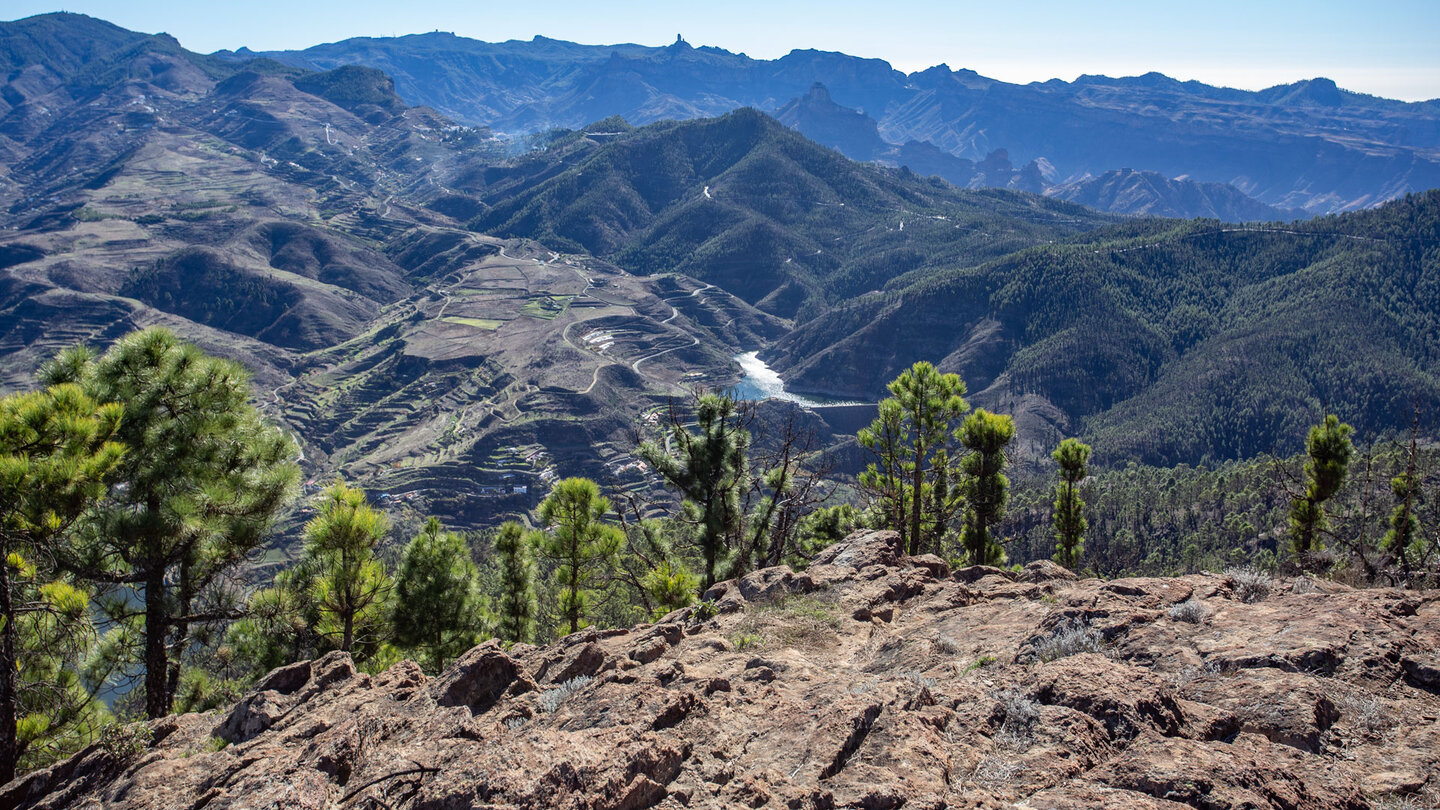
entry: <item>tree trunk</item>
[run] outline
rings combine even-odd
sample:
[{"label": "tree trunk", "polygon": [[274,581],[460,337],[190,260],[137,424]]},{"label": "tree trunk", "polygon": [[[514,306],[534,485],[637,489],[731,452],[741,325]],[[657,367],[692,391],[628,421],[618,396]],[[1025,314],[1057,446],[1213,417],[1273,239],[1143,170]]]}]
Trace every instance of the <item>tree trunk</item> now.
[{"label": "tree trunk", "polygon": [[580,562],[578,556],[572,557],[569,575],[569,587],[571,595],[570,603],[567,609],[570,624],[569,629],[570,634],[578,632],[580,616],[580,596],[578,584],[580,579],[579,570]]},{"label": "tree trunk", "polygon": [[0,631],[0,784],[14,779],[19,753],[17,726],[18,714],[18,693],[16,681],[17,668],[15,615],[9,575],[9,566],[0,560],[0,614],[4,621],[3,631]]},{"label": "tree trunk", "polygon": [[909,554],[918,555],[921,549],[921,519],[923,488],[923,468],[922,464],[925,447],[917,442],[915,449],[915,468],[913,476],[913,491],[911,496],[912,508],[909,548]]},{"label": "tree trunk", "polygon": [[168,657],[166,640],[168,619],[165,602],[164,567],[156,565],[151,568],[145,582],[145,689],[147,718],[155,719],[169,714],[171,705],[167,695]]},{"label": "tree trunk", "polygon": [[[179,680],[182,673],[182,661],[188,638],[188,621],[179,621],[175,623],[176,648],[168,663],[168,672],[165,695],[166,706],[173,706],[174,698],[178,691]],[[194,585],[189,561],[182,561],[180,575],[178,607],[177,614],[181,617],[191,615],[194,598]]]},{"label": "tree trunk", "polygon": [[351,652],[353,646],[354,636],[354,616],[355,610],[348,608],[344,611],[343,624],[343,631],[341,651],[347,652]]},{"label": "tree trunk", "polygon": [[705,563],[705,575],[702,593],[707,590],[715,584],[715,571],[717,551],[716,540],[711,542],[707,542],[704,549]]},{"label": "tree trunk", "polygon": [[1062,555],[1068,567],[1074,568],[1076,562],[1071,554],[1075,544],[1074,529],[1075,521],[1074,496],[1071,482],[1067,477],[1064,481],[1064,491],[1061,511],[1063,520],[1061,541],[1063,545]]}]

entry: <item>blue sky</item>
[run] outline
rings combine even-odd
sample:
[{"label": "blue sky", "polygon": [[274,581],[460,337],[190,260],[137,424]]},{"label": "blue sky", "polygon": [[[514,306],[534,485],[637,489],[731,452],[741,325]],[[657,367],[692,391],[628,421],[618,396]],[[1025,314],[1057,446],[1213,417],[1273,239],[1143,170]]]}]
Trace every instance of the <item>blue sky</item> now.
[{"label": "blue sky", "polygon": [[775,58],[794,48],[816,48],[885,59],[906,72],[944,63],[1008,81],[1069,80],[1081,74],[1136,75],[1153,69],[1175,77],[1250,90],[1324,75],[1348,89],[1407,100],[1440,98],[1440,5],[1436,0],[1311,0],[1307,2],[1208,0],[1204,2],[1005,2],[958,0],[910,0],[906,3],[757,1],[656,3],[625,0],[494,2],[487,0],[432,0],[332,2],[117,0],[3,0],[0,18],[10,19],[59,10],[89,14],[135,30],[171,33],[190,49],[205,52],[223,48],[290,49],[357,36],[384,36],[440,30],[484,40],[528,39],[535,34],[593,44],[624,42],[665,45],[682,33],[693,45],[713,45],[761,58]]}]

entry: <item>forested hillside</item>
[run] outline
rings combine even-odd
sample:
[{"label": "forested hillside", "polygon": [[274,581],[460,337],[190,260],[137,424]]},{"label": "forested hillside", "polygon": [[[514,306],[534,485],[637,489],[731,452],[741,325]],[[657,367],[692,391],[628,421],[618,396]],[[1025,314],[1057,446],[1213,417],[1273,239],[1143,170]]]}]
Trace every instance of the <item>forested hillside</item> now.
[{"label": "forested hillside", "polygon": [[969,381],[981,402],[1000,403],[1035,395],[1058,408],[1055,428],[1092,438],[1114,461],[1127,458],[1165,464],[1249,457],[1265,451],[1295,451],[1305,426],[1325,407],[1341,413],[1368,432],[1404,429],[1416,403],[1428,414],[1440,403],[1440,193],[1428,191],[1371,211],[1288,225],[1227,226],[1213,221],[1150,221],[1111,228],[1062,244],[1032,248],[982,265],[900,276],[882,292],[862,297],[800,326],[773,348],[773,361],[798,390],[852,397],[870,395],[913,356],[935,357]]},{"label": "forested hillside", "polygon": [[857,163],[812,142],[757,111],[746,109],[719,118],[631,129],[621,120],[602,121],[580,132],[559,135],[544,150],[456,185],[483,200],[489,209],[468,223],[472,228],[505,236],[521,236],[607,258],[636,273],[679,272],[720,286],[781,317],[811,317],[828,305],[880,287],[897,275],[918,268],[970,264],[1113,221],[1087,208],[1004,191],[965,192],[937,179]]}]

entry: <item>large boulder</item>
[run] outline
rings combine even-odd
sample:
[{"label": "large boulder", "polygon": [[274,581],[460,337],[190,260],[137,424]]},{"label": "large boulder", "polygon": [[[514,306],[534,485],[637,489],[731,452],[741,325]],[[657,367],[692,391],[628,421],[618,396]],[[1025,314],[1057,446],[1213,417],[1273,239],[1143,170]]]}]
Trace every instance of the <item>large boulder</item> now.
[{"label": "large boulder", "polygon": [[429,693],[438,705],[448,707],[463,706],[478,714],[491,707],[504,696],[522,694],[537,688],[533,679],[525,673],[521,665],[505,652],[498,641],[492,640],[465,653],[430,684]]}]

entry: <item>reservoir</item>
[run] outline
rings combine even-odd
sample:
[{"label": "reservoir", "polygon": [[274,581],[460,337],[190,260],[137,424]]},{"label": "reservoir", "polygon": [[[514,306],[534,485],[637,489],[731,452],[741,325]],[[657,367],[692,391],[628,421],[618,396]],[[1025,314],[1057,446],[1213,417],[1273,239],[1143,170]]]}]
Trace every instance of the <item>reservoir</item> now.
[{"label": "reservoir", "polygon": [[737,399],[754,401],[772,399],[790,401],[807,408],[836,403],[821,401],[786,392],[782,378],[764,362],[758,358],[758,352],[753,351],[737,355],[733,358],[740,366],[745,376],[733,388]]},{"label": "reservoir", "polygon": [[778,399],[792,402],[815,413],[835,435],[852,435],[870,423],[876,417],[877,405],[872,403],[819,400],[787,392],[780,376],[758,357],[756,352],[748,352],[732,358],[743,368],[744,376],[732,389],[737,399],[755,401],[769,399]]}]

